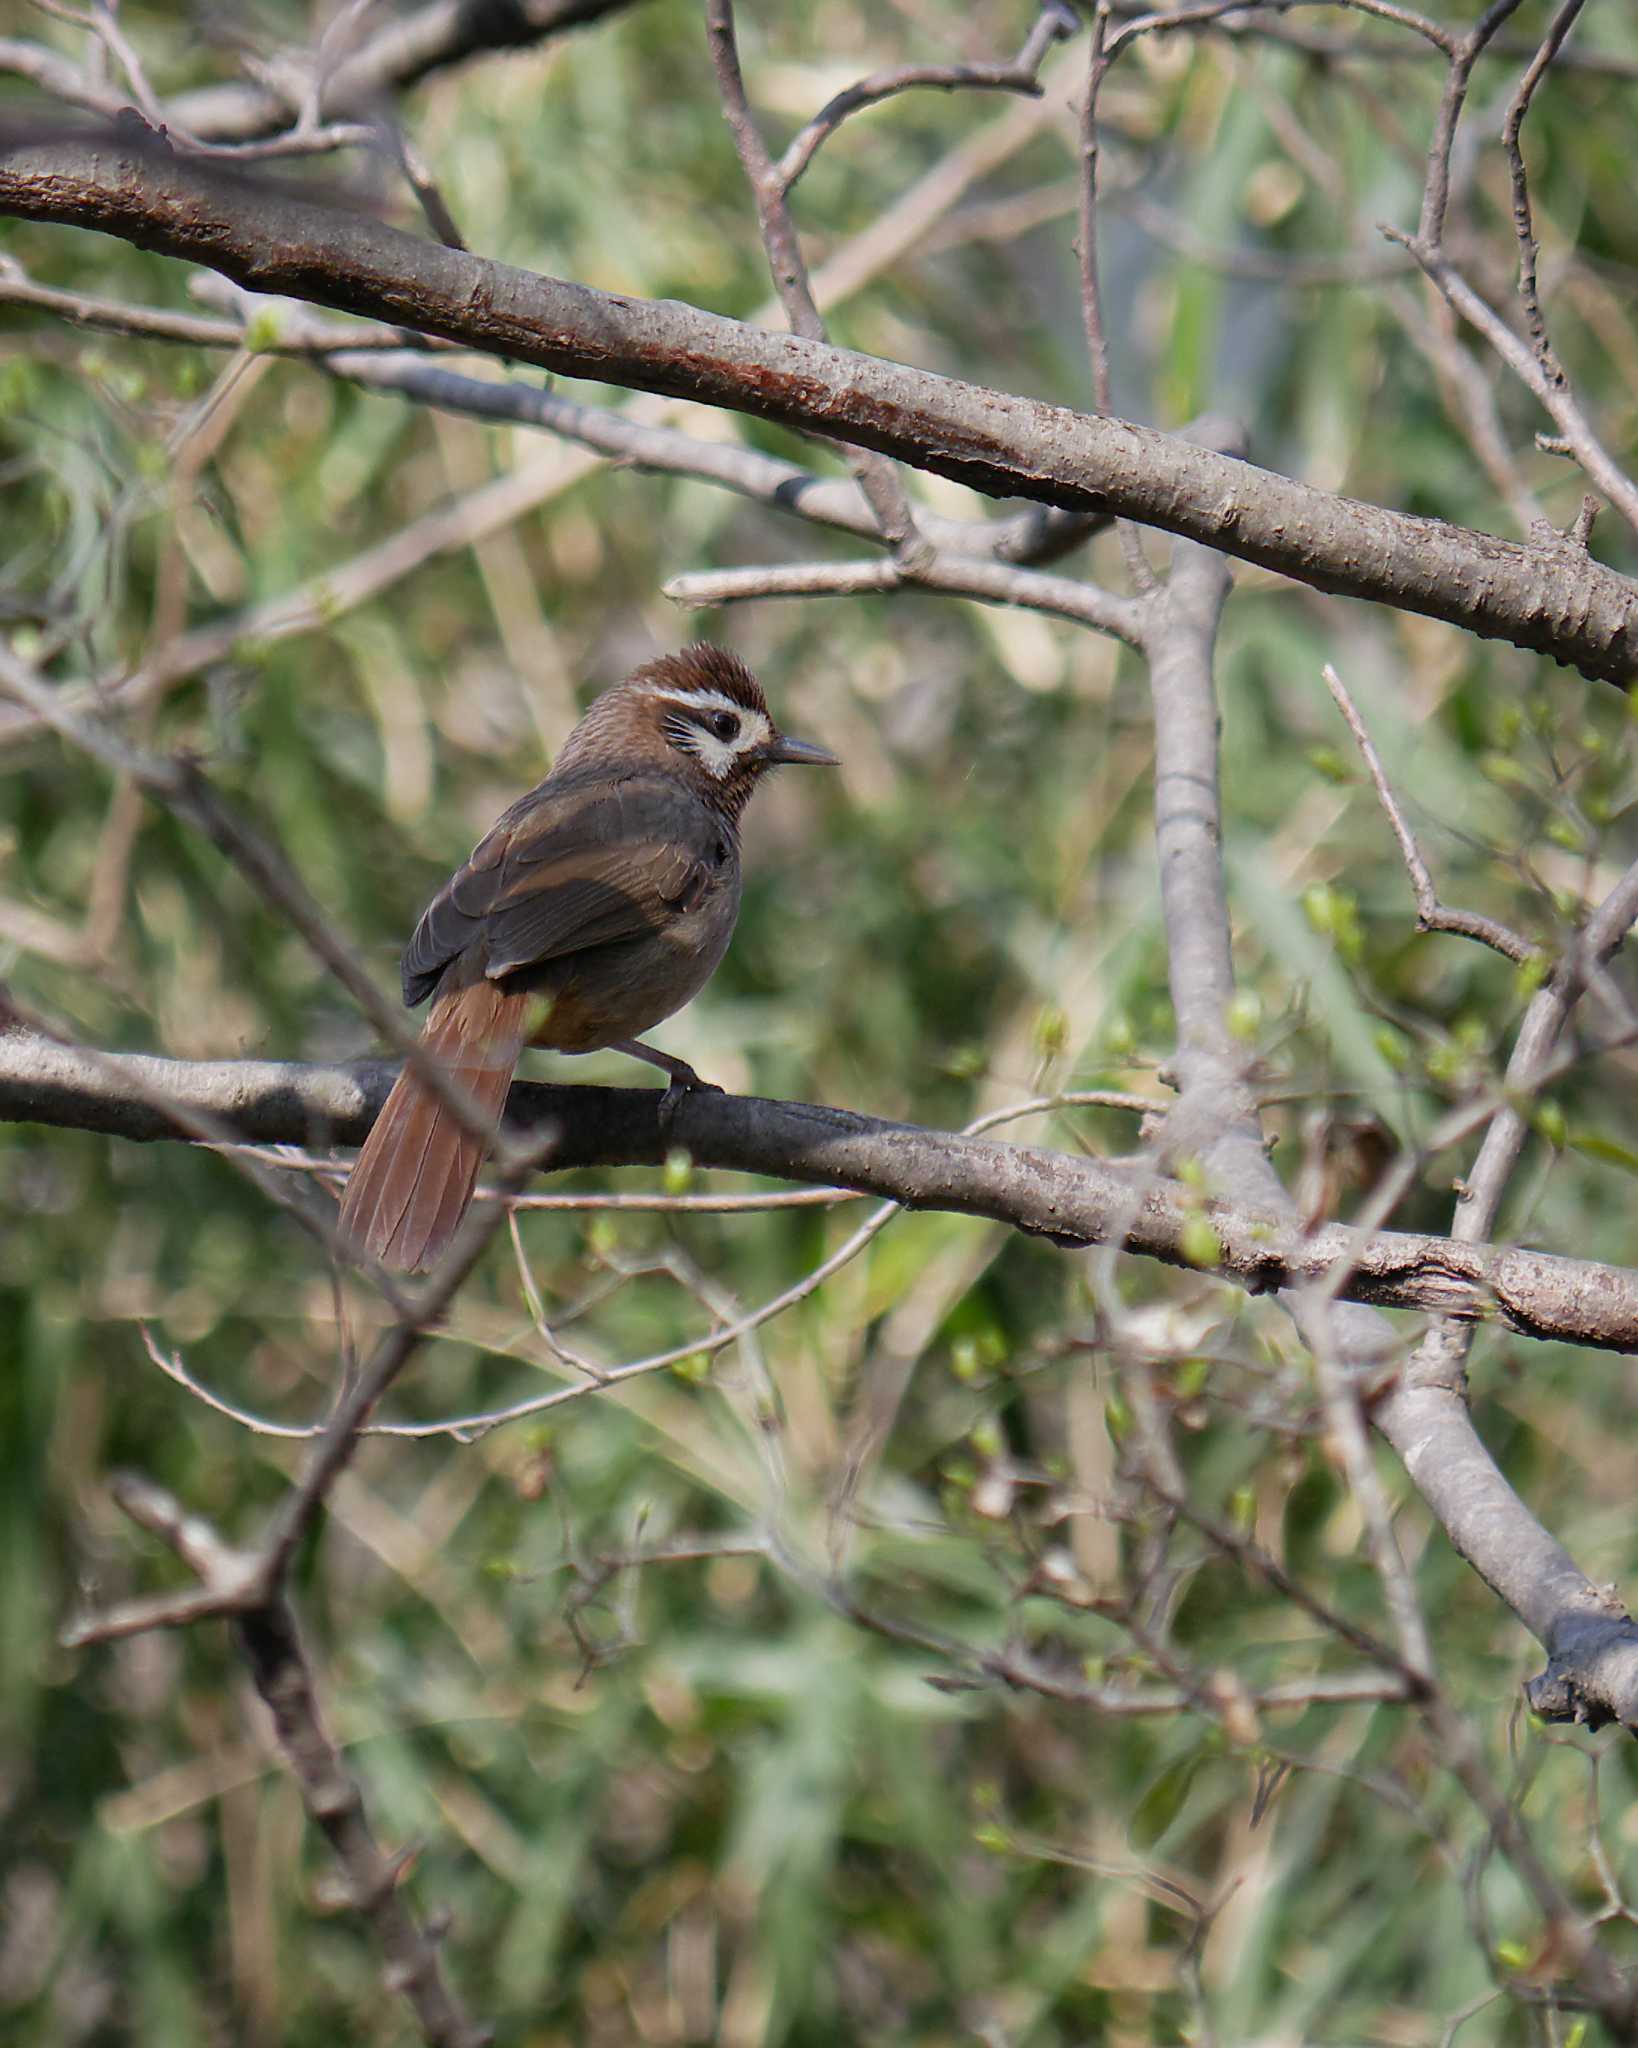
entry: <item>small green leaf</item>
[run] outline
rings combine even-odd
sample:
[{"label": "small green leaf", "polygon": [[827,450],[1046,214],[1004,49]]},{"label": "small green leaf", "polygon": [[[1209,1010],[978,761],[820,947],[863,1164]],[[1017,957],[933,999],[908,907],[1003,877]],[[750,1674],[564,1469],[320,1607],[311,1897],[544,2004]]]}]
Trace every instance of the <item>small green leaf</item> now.
[{"label": "small green leaf", "polygon": [[256,309],[246,324],[242,344],[247,353],[256,354],[267,352],[278,347],[281,337],[281,326],[278,308],[264,306]]},{"label": "small green leaf", "polygon": [[1527,786],[1529,777],[1522,765],[1505,753],[1491,752],[1481,757],[1479,765],[1482,773],[1489,779],[1503,787],[1522,788]]},{"label": "small green leaf", "polygon": [[1135,1030],[1131,1019],[1126,1013],[1117,1011],[1106,1020],[1103,1029],[1103,1041],[1110,1053],[1119,1056],[1129,1055],[1135,1049],[1137,1042]]},{"label": "small green leaf", "polygon": [[1329,884],[1312,884],[1302,895],[1302,908],[1312,929],[1318,934],[1331,937],[1346,960],[1357,960],[1363,950],[1363,934],[1359,919],[1356,899],[1348,892]]},{"label": "small green leaf", "polygon": [[1056,1004],[1049,1003],[1042,1007],[1036,1018],[1034,1033],[1037,1052],[1044,1058],[1053,1059],[1061,1056],[1066,1049],[1068,1037],[1068,1017],[1064,1010]]},{"label": "small green leaf", "polygon": [[1372,1040],[1374,1047],[1387,1064],[1397,1071],[1402,1071],[1410,1065],[1412,1049],[1402,1033],[1390,1024],[1378,1023],[1372,1031]]},{"label": "small green leaf", "polygon": [[1347,784],[1353,780],[1352,766],[1339,750],[1327,745],[1317,745],[1307,749],[1308,764],[1324,779],[1335,784]]},{"label": "small green leaf", "polygon": [[1535,952],[1515,967],[1514,980],[1515,992],[1520,1000],[1528,1000],[1545,984],[1552,965],[1544,952]]},{"label": "small green leaf", "polygon": [[1301,901],[1304,914],[1313,930],[1322,934],[1329,934],[1334,928],[1337,908],[1335,892],[1327,884],[1313,884],[1304,890]]},{"label": "small green leaf", "polygon": [[1239,990],[1230,1000],[1225,1013],[1225,1021],[1230,1034],[1245,1043],[1255,1039],[1262,1025],[1263,1013],[1261,1001],[1253,991]]},{"label": "small green leaf", "polygon": [[1186,1799],[1196,1768],[1196,1759],[1189,1758],[1167,1767],[1141,1799],[1132,1817],[1129,1832],[1134,1844],[1141,1849],[1151,1849],[1176,1819]]},{"label": "small green leaf", "polygon": [[974,1426],[970,1433],[970,1441],[980,1456],[986,1459],[995,1459],[1003,1453],[1004,1439],[999,1425],[993,1417],[983,1419]]}]

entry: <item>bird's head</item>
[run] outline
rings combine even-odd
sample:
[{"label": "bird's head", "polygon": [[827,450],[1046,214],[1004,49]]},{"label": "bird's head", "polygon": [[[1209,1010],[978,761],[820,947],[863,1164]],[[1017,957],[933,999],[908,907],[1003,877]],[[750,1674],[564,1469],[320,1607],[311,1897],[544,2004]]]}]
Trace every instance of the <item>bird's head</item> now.
[{"label": "bird's head", "polygon": [[755,677],[736,654],[701,643],[648,663],[596,698],[562,748],[554,773],[625,759],[663,767],[687,781],[707,802],[736,816],[765,771],[780,764],[838,765],[836,757],[820,746],[781,733]]}]

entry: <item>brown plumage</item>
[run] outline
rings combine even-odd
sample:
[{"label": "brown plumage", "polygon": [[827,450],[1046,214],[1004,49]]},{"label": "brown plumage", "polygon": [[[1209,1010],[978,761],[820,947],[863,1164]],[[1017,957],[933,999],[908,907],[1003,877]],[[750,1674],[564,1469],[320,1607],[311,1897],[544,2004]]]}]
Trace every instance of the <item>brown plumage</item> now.
[{"label": "brown plumage", "polygon": [[[597,698],[570,734],[549,777],[507,811],[425,910],[402,960],[404,997],[409,1006],[433,998],[421,1044],[472,1097],[493,1135],[525,1043],[573,1053],[618,1048],[663,1068],[673,1089],[701,1085],[690,1067],[636,1040],[698,992],[720,961],[737,919],[740,890],[738,819],[763,772],[781,762],[834,763],[825,750],[778,733],[756,679],[738,658],[716,647],[696,646],[650,663]],[[429,1265],[449,1245],[469,1202],[488,1143],[465,1127],[408,1066],[395,1085],[353,1168],[338,1222],[343,1247],[406,1271]]]}]

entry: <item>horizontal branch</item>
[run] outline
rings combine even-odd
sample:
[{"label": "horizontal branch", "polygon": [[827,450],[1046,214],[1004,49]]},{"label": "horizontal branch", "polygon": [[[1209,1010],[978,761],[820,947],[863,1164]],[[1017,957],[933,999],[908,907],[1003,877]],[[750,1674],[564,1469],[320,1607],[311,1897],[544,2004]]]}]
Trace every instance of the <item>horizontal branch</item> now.
[{"label": "horizontal branch", "polygon": [[1638,680],[1638,587],[1570,543],[1527,545],[1349,500],[1145,427],[958,382],[922,370],[711,315],[687,305],[612,295],[452,250],[172,151],[130,117],[113,133],[0,138],[0,213],[100,230],[174,257],[207,265],[248,286],[375,317],[548,369],[722,406],[887,454],[997,497],[1026,497],[1071,511],[1124,517],[1187,537],[1325,591],[1395,605],[1545,654],[1596,679]]},{"label": "horizontal branch", "polygon": [[[740,442],[709,440],[611,408],[585,405],[550,389],[479,379],[423,361],[412,352],[355,354],[345,338],[319,360],[325,371],[375,391],[398,391],[409,399],[463,416],[538,428],[638,468],[697,477],[799,517],[880,542],[882,533],[859,486],[852,478],[822,477]],[[949,518],[917,505],[916,526],[941,554],[993,558],[996,562],[1021,565],[1055,559],[1098,527],[1036,506],[1001,518]]]},{"label": "horizontal branch", "polygon": [[424,349],[442,352],[442,344],[407,335],[399,328],[356,328],[349,324],[324,322],[306,315],[300,332],[290,332],[294,322],[264,323],[262,331],[252,331],[244,321],[96,298],[37,285],[10,256],[0,255],[0,304],[33,308],[82,327],[192,346],[311,357],[343,349],[362,352],[387,351],[401,357]]},{"label": "horizontal branch", "polygon": [[[680,1144],[700,1167],[756,1173],[872,1194],[915,1208],[984,1216],[1073,1247],[1108,1242],[1173,1266],[1199,1268],[1204,1221],[1218,1250],[1209,1270],[1254,1292],[1315,1285],[1362,1303],[1501,1323],[1520,1335],[1638,1353],[1638,1271],[1527,1250],[1403,1232],[1362,1233],[1337,1224],[1306,1233],[1289,1219],[1249,1204],[1205,1201],[1185,1185],[1141,1169],[892,1123],[822,1106],[711,1094],[687,1095],[661,1132],[660,1090],[520,1083],[509,1098],[509,1119],[522,1132],[543,1126],[554,1130],[553,1169],[658,1165]],[[189,1137],[157,1104],[157,1096],[255,1143],[360,1143],[393,1082],[394,1065],[376,1060],[335,1067],[286,1062],[190,1062],[143,1055],[88,1054],[19,1024],[0,1032],[0,1121],[46,1123],[142,1140]]]},{"label": "horizontal branch", "polygon": [[774,564],[680,575],[663,584],[661,593],[673,602],[691,608],[717,607],[744,601],[788,597],[888,594],[907,589],[934,591],[997,604],[1026,606],[1116,636],[1135,646],[1142,644],[1142,608],[1133,600],[1072,577],[1049,575],[1011,564],[943,554],[930,544],[920,557]]}]

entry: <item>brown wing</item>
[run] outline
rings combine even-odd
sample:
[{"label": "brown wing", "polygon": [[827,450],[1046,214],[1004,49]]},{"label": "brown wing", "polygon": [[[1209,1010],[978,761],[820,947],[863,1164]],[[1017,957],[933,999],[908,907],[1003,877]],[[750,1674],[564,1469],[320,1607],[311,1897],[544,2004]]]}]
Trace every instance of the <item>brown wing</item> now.
[{"label": "brown wing", "polygon": [[635,777],[612,786],[601,776],[578,783],[542,784],[508,811],[426,909],[402,959],[404,998],[412,1007],[432,992],[449,963],[481,942],[482,973],[491,981],[571,953],[656,933],[695,906],[731,853],[727,831],[686,788],[666,776]]}]

